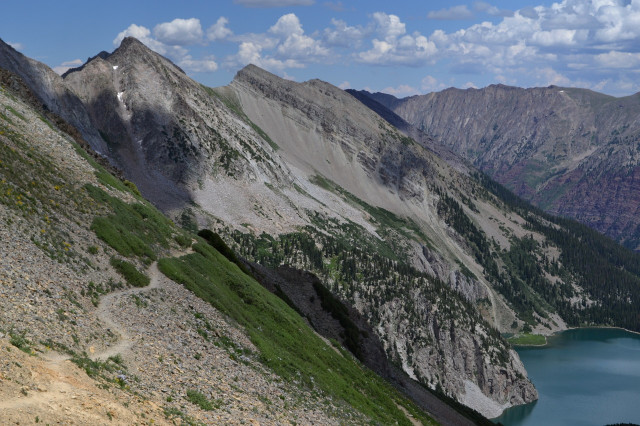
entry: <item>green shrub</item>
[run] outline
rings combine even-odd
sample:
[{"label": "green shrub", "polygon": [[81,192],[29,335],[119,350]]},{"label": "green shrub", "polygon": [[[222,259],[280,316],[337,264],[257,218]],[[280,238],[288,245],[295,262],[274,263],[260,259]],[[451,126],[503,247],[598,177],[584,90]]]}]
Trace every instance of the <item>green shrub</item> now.
[{"label": "green shrub", "polygon": [[222,401],[220,400],[210,401],[206,396],[199,392],[194,390],[187,390],[187,400],[192,403],[200,407],[202,410],[209,411],[220,408]]},{"label": "green shrub", "polygon": [[121,274],[129,284],[135,287],[144,287],[150,284],[150,280],[148,276],[138,271],[136,267],[132,264],[126,261],[122,260],[113,257],[109,260],[111,264],[117,272]]},{"label": "green shrub", "polygon": [[9,333],[10,339],[10,343],[22,351],[28,354],[34,354],[31,347],[31,343],[25,338],[25,332],[19,333],[21,334],[15,333],[12,329]]},{"label": "green shrub", "polygon": [[174,238],[174,239],[181,247],[186,248],[190,247],[192,243],[192,239],[188,235],[182,234],[177,234]]},{"label": "green shrub", "polygon": [[139,190],[136,185],[132,182],[128,180],[124,180],[124,184],[130,191],[131,192],[139,197],[143,197],[142,196]]},{"label": "green shrub", "polygon": [[71,361],[84,370],[89,377],[105,377],[104,372],[112,373],[121,370],[126,369],[123,362],[122,358],[119,354],[114,356],[109,357],[106,361],[96,360],[91,360],[86,353],[80,354],[73,354]]}]

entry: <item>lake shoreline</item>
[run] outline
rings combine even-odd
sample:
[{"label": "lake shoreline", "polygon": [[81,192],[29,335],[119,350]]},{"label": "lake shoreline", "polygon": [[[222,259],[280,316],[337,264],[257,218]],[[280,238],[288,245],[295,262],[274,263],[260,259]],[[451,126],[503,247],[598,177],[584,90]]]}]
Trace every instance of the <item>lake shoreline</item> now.
[{"label": "lake shoreline", "polygon": [[620,423],[640,424],[640,389],[637,385],[640,374],[640,333],[620,327],[605,326],[587,327],[572,327],[562,331],[572,331],[564,334],[554,333],[554,338],[549,338],[545,346],[515,346],[529,377],[535,385],[540,397],[537,402],[511,407],[498,416],[490,420],[510,426],[536,426],[542,424],[579,424],[589,426]]},{"label": "lake shoreline", "polygon": [[[545,344],[518,344],[509,342],[512,346],[523,347],[544,347],[549,345],[549,337],[555,336],[561,333],[572,330],[589,329],[613,329],[622,330],[631,334],[640,335],[640,332],[635,331],[627,329],[622,327],[612,326],[587,326],[583,327],[569,327],[565,329],[556,331],[548,335],[538,334],[541,336],[545,337]],[[509,341],[509,339],[506,340]]]}]

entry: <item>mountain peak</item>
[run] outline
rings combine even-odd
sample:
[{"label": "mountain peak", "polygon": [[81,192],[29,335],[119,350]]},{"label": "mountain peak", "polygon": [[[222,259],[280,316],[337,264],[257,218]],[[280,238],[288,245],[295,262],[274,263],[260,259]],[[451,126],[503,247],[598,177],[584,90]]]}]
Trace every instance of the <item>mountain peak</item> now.
[{"label": "mountain peak", "polygon": [[150,48],[136,38],[128,36],[124,38],[121,42],[119,47],[113,51],[112,55],[121,54],[134,55],[142,57],[154,53]]},{"label": "mountain peak", "polygon": [[131,36],[126,36],[122,41],[120,45],[121,49],[133,47],[142,47],[146,49],[148,49],[144,43],[143,43],[136,38]]},{"label": "mountain peak", "polygon": [[161,64],[164,66],[170,66],[174,68],[182,74],[187,74],[180,67],[167,58],[152,49],[136,38],[129,36],[123,39],[119,47],[113,51],[109,57],[109,62],[135,63],[142,61],[157,64],[155,65]]},{"label": "mountain peak", "polygon": [[242,81],[249,82],[257,80],[268,82],[272,82],[271,83],[283,80],[283,79],[274,74],[259,67],[253,64],[248,64],[243,68],[239,70],[234,78],[234,81]]}]

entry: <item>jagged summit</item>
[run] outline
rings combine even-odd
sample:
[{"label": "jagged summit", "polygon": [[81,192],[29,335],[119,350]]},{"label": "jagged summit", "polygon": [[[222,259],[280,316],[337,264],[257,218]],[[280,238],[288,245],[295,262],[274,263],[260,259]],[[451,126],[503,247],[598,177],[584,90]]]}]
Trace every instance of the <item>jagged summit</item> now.
[{"label": "jagged summit", "polygon": [[112,52],[102,51],[96,55],[88,58],[86,62],[78,67],[67,70],[62,76],[63,79],[74,73],[82,70],[93,61],[100,60],[106,61],[112,64],[126,64],[130,65],[143,62],[170,67],[175,69],[186,76],[186,74],[183,70],[168,59],[154,51],[134,37],[129,36],[123,39],[119,47]]},{"label": "jagged summit", "polygon": [[124,49],[135,48],[148,49],[144,43],[143,43],[136,38],[131,36],[127,36],[121,41],[120,48]]},{"label": "jagged summit", "polygon": [[120,63],[121,66],[134,63],[139,63],[143,62],[153,64],[156,66],[163,66],[174,69],[186,76],[186,73],[178,66],[170,60],[162,55],[156,52],[134,37],[125,37],[118,48],[113,51],[109,56],[108,61],[112,63]]},{"label": "jagged summit", "polygon": [[143,43],[134,37],[129,37],[124,38],[121,42],[119,47],[115,49],[112,53],[112,55],[137,55],[141,58],[149,56],[160,55],[148,47]]},{"label": "jagged summit", "polygon": [[271,73],[260,67],[252,63],[250,63],[239,70],[237,71],[235,79],[240,78],[246,75],[256,74],[269,75],[273,76],[275,78],[276,76],[272,73]]}]

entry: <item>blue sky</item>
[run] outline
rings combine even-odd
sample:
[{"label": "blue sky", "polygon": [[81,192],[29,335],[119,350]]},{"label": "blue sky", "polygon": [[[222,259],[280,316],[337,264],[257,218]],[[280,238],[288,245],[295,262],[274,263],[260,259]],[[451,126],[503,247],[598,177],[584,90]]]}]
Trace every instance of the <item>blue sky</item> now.
[{"label": "blue sky", "polygon": [[100,1],[25,1],[3,2],[0,37],[28,56],[41,61],[58,71],[80,64],[102,50],[113,51],[125,35],[135,36],[151,48],[173,60],[197,81],[210,86],[227,85],[237,70],[251,62],[283,77],[299,81],[318,78],[340,87],[386,92],[400,97],[437,91],[449,87],[481,87],[497,83],[527,87],[555,85],[583,87],[618,96],[630,95],[640,90],[640,0],[566,0],[556,3],[542,0],[484,1],[364,1],[286,0]]}]

